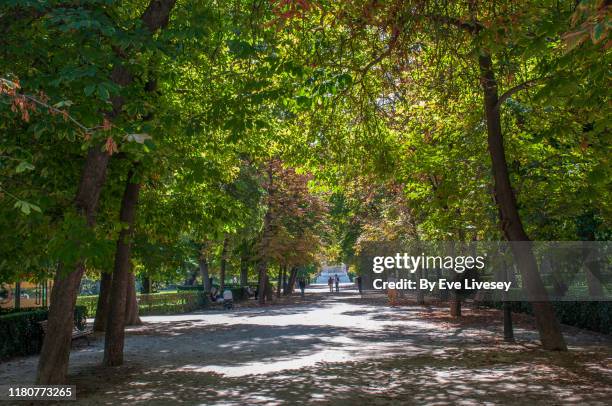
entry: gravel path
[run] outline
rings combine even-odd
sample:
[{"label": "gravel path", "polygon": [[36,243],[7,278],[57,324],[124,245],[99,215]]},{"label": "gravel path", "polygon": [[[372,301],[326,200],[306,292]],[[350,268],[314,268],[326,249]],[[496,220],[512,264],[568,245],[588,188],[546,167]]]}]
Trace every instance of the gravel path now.
[{"label": "gravel path", "polygon": [[[346,291],[339,295],[312,293],[304,300],[293,298],[293,303],[273,306],[240,308],[233,311],[206,311],[183,315],[143,317],[144,325],[129,328],[125,347],[125,365],[117,368],[100,368],[103,350],[103,337],[98,337],[90,346],[76,345],[71,355],[70,377],[77,386],[77,404],[222,404],[226,405],[319,403],[326,404],[539,404],[608,404],[612,396],[612,338],[570,328],[565,332],[573,351],[564,354],[544,352],[538,349],[531,319],[517,316],[516,344],[509,345],[500,340],[501,326],[497,310],[465,310],[461,323],[449,318],[445,308],[410,306],[388,307],[383,297],[360,298],[354,293]],[[0,383],[33,383],[37,359],[36,355],[0,364]]]}]

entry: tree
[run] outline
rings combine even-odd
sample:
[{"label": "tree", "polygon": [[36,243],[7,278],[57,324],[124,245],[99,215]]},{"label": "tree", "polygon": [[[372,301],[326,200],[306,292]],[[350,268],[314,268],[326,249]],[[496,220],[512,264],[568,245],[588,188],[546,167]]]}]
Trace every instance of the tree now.
[{"label": "tree", "polygon": [[[387,148],[395,142],[410,159],[415,151],[412,141],[422,137],[426,143],[438,145],[441,137],[458,128],[481,145],[473,135],[486,134],[493,184],[480,195],[486,198],[492,192],[499,217],[499,230],[512,244],[515,257],[519,263],[524,285],[533,304],[543,346],[548,349],[566,349],[565,344],[538,271],[512,181],[504,132],[523,123],[511,116],[504,122],[501,111],[517,97],[523,107],[530,104],[520,96],[542,85],[540,95],[549,105],[567,109],[567,99],[560,101],[548,96],[571,84],[599,80],[599,67],[588,73],[569,72],[563,66],[569,60],[561,37],[574,38],[573,34],[566,34],[575,3],[507,2],[470,2],[466,5],[432,1],[428,2],[345,3],[301,2],[277,3],[280,26],[286,31],[311,29],[293,49],[301,58],[311,61],[309,87],[300,101],[307,114],[305,154],[337,162],[346,161],[345,151],[351,151],[358,161],[365,161],[360,168],[385,176],[393,175],[397,154]],[[449,192],[458,187],[439,175],[428,168],[418,175],[431,182],[427,188],[440,195],[440,206],[449,218],[458,212],[449,208]],[[584,24],[575,32],[579,43],[586,44],[587,33],[593,34],[594,43],[602,44],[605,37],[601,16],[606,12],[601,7],[589,13],[596,19],[582,16]],[[585,45],[588,64],[595,55],[601,55],[602,47]],[[428,121],[426,112],[430,106],[451,113],[442,117],[437,110],[432,111],[435,121]],[[406,178],[403,166],[400,162],[397,178]],[[474,109],[478,98],[483,99],[482,110]],[[504,86],[508,89],[500,94],[498,86]],[[544,15],[540,13],[542,7],[550,9]],[[335,24],[328,23],[331,15],[335,17]],[[470,160],[470,156],[464,153],[461,159]],[[586,7],[576,9],[582,15]],[[414,122],[418,132],[411,131]],[[577,105],[591,102],[580,100]]]}]

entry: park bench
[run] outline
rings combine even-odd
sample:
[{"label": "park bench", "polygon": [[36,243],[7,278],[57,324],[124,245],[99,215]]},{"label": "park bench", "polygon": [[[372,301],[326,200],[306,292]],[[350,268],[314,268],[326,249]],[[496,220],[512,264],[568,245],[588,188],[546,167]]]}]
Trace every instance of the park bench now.
[{"label": "park bench", "polygon": [[[85,341],[86,339],[88,345],[90,344],[89,337],[89,336],[93,334],[93,330],[91,329],[86,328],[82,330],[80,330],[75,326],[74,325],[71,335],[71,340],[75,340],[81,338],[85,338]],[[41,327],[43,332],[43,335],[47,335],[48,321],[49,320],[45,320],[38,323]]]}]

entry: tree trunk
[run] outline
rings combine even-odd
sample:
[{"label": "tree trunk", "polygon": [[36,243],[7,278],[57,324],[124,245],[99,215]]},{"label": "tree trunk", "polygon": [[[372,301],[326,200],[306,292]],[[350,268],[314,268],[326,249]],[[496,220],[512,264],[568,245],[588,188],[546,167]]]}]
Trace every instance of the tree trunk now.
[{"label": "tree trunk", "polygon": [[492,163],[492,168],[495,184],[495,199],[499,209],[501,228],[506,238],[509,242],[523,279],[523,284],[532,305],[541,341],[544,348],[550,350],[566,350],[567,347],[553,309],[538,271],[537,263],[533,253],[530,241],[524,229],[518,210],[515,196],[511,186],[505,154],[498,101],[498,90],[490,54],[484,53],[479,56],[479,64],[484,97],[484,107],[486,118],[488,138],[488,145]]},{"label": "tree trunk", "polygon": [[142,293],[147,294],[151,294],[152,290],[152,281],[150,276],[144,276],[143,278],[143,282]]},{"label": "tree trunk", "polygon": [[[84,261],[79,261],[76,265],[74,270],[63,273],[62,265],[58,266],[51,294],[51,301],[48,318],[47,331],[44,338],[38,365],[36,383],[42,385],[65,384],[66,380],[71,342],[71,334],[74,323],[74,310],[80,282],[85,269]],[[101,149],[100,144],[90,148],[85,162],[75,200],[75,206],[78,213],[85,218],[87,225],[92,228],[95,224],[95,217],[102,188],[105,181],[109,157],[107,153]]]},{"label": "tree trunk", "polygon": [[513,326],[512,321],[512,315],[511,306],[510,302],[504,300],[503,305],[503,310],[504,332],[504,341],[509,342],[514,342]]},{"label": "tree trunk", "polygon": [[189,276],[184,282],[186,286],[194,286],[196,281],[197,275],[197,270],[191,270]]},{"label": "tree trunk", "polygon": [[112,280],[112,272],[102,272],[100,282],[100,288],[97,305],[96,314],[94,322],[93,330],[99,332],[105,331],[106,323],[107,323],[109,307],[111,290]]},{"label": "tree trunk", "polygon": [[272,284],[270,280],[269,275],[266,275],[266,286],[265,293],[266,299],[268,302],[272,302],[273,301],[274,291]]},{"label": "tree trunk", "polygon": [[284,266],[283,265],[279,265],[277,281],[277,290],[276,294],[277,298],[280,298],[281,294],[282,284],[283,280],[282,276],[283,274],[283,270]]},{"label": "tree trunk", "polygon": [[125,325],[140,325],[143,323],[139,317],[139,310],[136,292],[135,276],[131,271],[128,277],[128,281],[126,293],[126,306],[125,321]]},{"label": "tree trunk", "polygon": [[229,241],[227,235],[224,239],[222,249],[220,263],[220,290],[221,294],[223,294],[225,285],[227,258],[228,243]]},{"label": "tree trunk", "polygon": [[[419,283],[417,283],[416,297],[416,301],[417,305],[424,305],[425,303],[425,292],[424,290],[420,288]],[[421,269],[418,269],[416,273],[417,275],[417,280],[419,280],[424,277],[423,276]]]},{"label": "tree trunk", "polygon": [[602,276],[602,269],[599,250],[599,246],[590,241],[595,241],[595,235],[591,228],[584,236],[587,239],[582,242],[582,249],[583,265],[590,298],[600,298],[604,296],[604,290],[601,282]]},{"label": "tree trunk", "polygon": [[266,189],[268,194],[267,203],[268,207],[265,214],[263,224],[263,232],[261,238],[261,245],[259,255],[260,258],[257,265],[259,280],[259,304],[262,305],[265,303],[265,293],[267,288],[268,274],[267,275],[268,261],[269,237],[271,232],[272,214],[271,210],[272,204],[272,197],[274,192],[273,185],[273,161],[269,161],[267,169],[267,176],[268,180]]},{"label": "tree trunk", "polygon": [[134,183],[134,168],[129,171],[121,205],[120,220],[125,226],[120,232],[117,242],[116,248],[109,316],[106,328],[104,355],[103,365],[114,366],[121,365],[123,361],[124,334],[126,309],[126,295],[129,283],[130,271],[130,262],[131,240],[133,233],[140,183]]},{"label": "tree trunk", "polygon": [[[55,276],[53,289],[51,295],[52,300],[49,312],[47,331],[44,338],[38,365],[36,382],[40,385],[63,384],[66,380],[71,341],[71,334],[74,321],[74,309],[81,279],[86,267],[82,259],[76,265],[74,270],[65,275],[59,272]],[[78,214],[84,216],[89,227],[93,227],[101,190],[105,181],[109,156],[98,144],[89,149],[77,191],[75,202],[75,207]],[[140,18],[152,34],[168,24],[170,13],[177,0],[151,0]],[[111,77],[116,84],[123,86],[128,84],[133,80],[123,66],[116,66],[113,70]],[[109,114],[111,118],[119,114],[124,103],[122,98],[112,97],[113,111]]]},{"label": "tree trunk", "polygon": [[249,265],[248,258],[243,257],[241,258],[240,269],[240,283],[242,287],[244,287],[248,285],[248,271]]},{"label": "tree trunk", "polygon": [[451,317],[460,318],[461,316],[461,299],[457,297],[454,297],[450,302],[450,311]]},{"label": "tree trunk", "polygon": [[199,262],[199,266],[200,272],[203,282],[204,292],[211,292],[211,287],[208,264],[206,256],[202,253],[200,255]]},{"label": "tree trunk", "polygon": [[283,294],[284,294],[288,293],[285,291],[287,290],[285,286],[287,286],[287,268],[285,265],[282,269],[282,278],[283,290]]},{"label": "tree trunk", "polygon": [[288,284],[288,295],[292,294],[293,293],[296,280],[297,276],[298,267],[292,267],[290,271],[290,274]]},{"label": "tree trunk", "polygon": [[257,264],[258,273],[259,277],[258,296],[258,301],[260,305],[265,304],[266,298],[266,294],[265,294],[267,287],[267,260],[261,259]]},{"label": "tree trunk", "polygon": [[601,275],[601,267],[599,263],[594,261],[586,264],[584,268],[586,275],[586,280],[588,288],[589,294],[591,297],[591,299],[604,297],[603,285],[602,284],[599,275]]}]

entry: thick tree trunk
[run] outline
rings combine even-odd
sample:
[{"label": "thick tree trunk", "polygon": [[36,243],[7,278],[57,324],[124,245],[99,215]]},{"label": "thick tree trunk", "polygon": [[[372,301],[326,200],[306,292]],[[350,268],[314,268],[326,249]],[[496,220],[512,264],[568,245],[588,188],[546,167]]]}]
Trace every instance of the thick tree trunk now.
[{"label": "thick tree trunk", "polygon": [[[38,366],[36,382],[40,385],[65,384],[66,380],[71,342],[71,334],[74,322],[74,310],[81,278],[85,270],[84,261],[79,261],[74,270],[64,273],[62,267],[59,265],[54,281],[51,298],[47,328],[42,347]],[[89,227],[93,228],[100,194],[106,177],[109,155],[98,145],[89,149],[82,173],[75,201],[75,206],[78,213],[84,217]]]},{"label": "thick tree trunk", "polygon": [[125,321],[125,325],[140,325],[143,323],[139,317],[139,311],[137,298],[136,293],[135,275],[131,271],[128,277],[128,281],[126,295],[126,306]]},{"label": "thick tree trunk", "polygon": [[202,252],[200,255],[199,262],[199,266],[200,272],[203,282],[204,292],[210,292],[212,287],[210,281],[208,262],[206,257]]},{"label": "thick tree trunk", "polygon": [[107,323],[109,307],[111,290],[112,280],[112,272],[102,272],[100,282],[100,288],[97,305],[96,314],[94,322],[93,330],[99,332],[105,331],[106,323]]},{"label": "thick tree trunk", "polygon": [[242,287],[244,287],[248,285],[248,271],[249,265],[248,258],[243,257],[242,259],[241,257],[240,270],[240,283]]},{"label": "thick tree trunk", "polygon": [[229,243],[228,237],[225,237],[223,243],[220,262],[220,292],[223,294],[225,286],[226,270],[227,263],[227,259],[228,241]]},{"label": "thick tree trunk", "polygon": [[116,366],[123,364],[124,333],[126,309],[126,295],[129,283],[130,267],[131,238],[133,234],[134,223],[140,186],[134,179],[134,169],[130,169],[121,205],[120,220],[125,226],[120,232],[117,242],[114,267],[110,308],[108,322],[106,328],[104,355],[103,364],[107,366]]},{"label": "thick tree trunk", "polygon": [[502,231],[509,242],[523,279],[523,285],[531,302],[542,344],[545,349],[554,350],[566,350],[567,348],[552,306],[549,300],[539,273],[536,260],[532,250],[530,241],[524,229],[518,210],[515,196],[511,186],[505,154],[498,101],[498,91],[490,54],[482,54],[479,58],[479,64],[484,97],[484,107],[486,118],[489,148],[495,185],[495,197],[499,210]]}]

